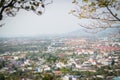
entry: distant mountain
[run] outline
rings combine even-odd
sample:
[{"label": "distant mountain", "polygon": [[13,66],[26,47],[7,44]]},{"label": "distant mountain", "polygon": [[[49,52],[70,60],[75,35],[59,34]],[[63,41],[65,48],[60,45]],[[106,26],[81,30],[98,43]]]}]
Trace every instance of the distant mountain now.
[{"label": "distant mountain", "polygon": [[97,33],[96,36],[101,37],[107,37],[111,35],[118,34],[120,34],[119,31],[120,33],[120,28],[111,28],[104,30]]},{"label": "distant mountain", "polygon": [[78,37],[87,38],[85,37],[90,38],[91,38],[95,37],[93,38],[98,37],[107,37],[112,34],[120,34],[119,32],[120,30],[119,28],[110,28],[102,31],[100,31],[96,33],[88,32],[90,31],[86,32],[85,30],[81,29],[67,33],[66,33],[61,36],[68,37]]}]

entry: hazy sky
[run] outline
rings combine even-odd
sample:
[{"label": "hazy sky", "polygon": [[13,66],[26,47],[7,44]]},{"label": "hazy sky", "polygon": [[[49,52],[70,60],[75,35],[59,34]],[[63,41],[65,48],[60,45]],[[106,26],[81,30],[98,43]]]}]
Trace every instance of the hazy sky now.
[{"label": "hazy sky", "polygon": [[74,7],[72,3],[71,4],[72,0],[54,0],[54,2],[46,7],[46,11],[45,12],[42,16],[38,16],[32,12],[24,11],[20,11],[15,17],[7,18],[6,19],[4,22],[5,23],[5,27],[4,25],[0,30],[0,35],[1,37],[8,36],[22,36],[31,35],[48,34],[58,34],[70,32],[76,30],[80,28],[77,23],[78,23],[78,19],[75,17],[69,14],[68,14],[70,10]]}]

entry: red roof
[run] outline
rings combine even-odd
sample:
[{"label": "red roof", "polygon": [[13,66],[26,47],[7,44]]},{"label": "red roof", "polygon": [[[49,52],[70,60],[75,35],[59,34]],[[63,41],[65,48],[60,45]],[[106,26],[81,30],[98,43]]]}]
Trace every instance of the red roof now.
[{"label": "red roof", "polygon": [[103,50],[118,50],[119,52],[120,48],[120,47],[116,47],[108,46],[99,46],[96,48]]}]

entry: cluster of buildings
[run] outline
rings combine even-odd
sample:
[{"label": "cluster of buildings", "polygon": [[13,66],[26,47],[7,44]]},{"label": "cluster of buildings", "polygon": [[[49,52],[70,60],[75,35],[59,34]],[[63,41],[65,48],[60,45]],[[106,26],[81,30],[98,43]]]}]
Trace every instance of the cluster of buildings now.
[{"label": "cluster of buildings", "polygon": [[[60,70],[64,68],[66,69],[70,69],[73,71],[83,71],[96,72],[96,67],[100,68],[100,67],[108,65],[112,65],[113,62],[115,62],[115,64],[120,64],[120,56],[114,56],[117,55],[120,53],[120,44],[119,42],[109,41],[105,41],[99,40],[91,41],[87,39],[79,38],[61,38],[63,39],[50,40],[51,43],[48,46],[48,43],[45,47],[45,49],[39,49],[32,51],[18,51],[12,52],[6,51],[6,53],[0,55],[0,61],[4,61],[4,67],[2,63],[1,65],[3,66],[0,70],[0,72],[10,73],[14,73],[15,72],[19,69],[23,71],[23,72],[27,71],[31,71],[34,73],[38,73],[51,72],[57,75],[61,75],[61,78],[64,80],[77,80],[83,75],[70,75],[69,73],[65,74]],[[48,58],[37,56],[35,60],[28,58],[27,54],[30,54],[28,53],[36,54],[34,55],[42,53],[43,54],[48,54],[52,55],[52,53],[58,55],[58,58],[55,60],[57,61],[51,61],[51,63],[47,60]],[[47,41],[44,41],[41,43],[45,43]],[[25,42],[23,43],[27,44],[27,42]],[[44,50],[42,51],[39,50]],[[38,47],[38,44],[37,45]],[[54,57],[53,58],[54,60]]]}]

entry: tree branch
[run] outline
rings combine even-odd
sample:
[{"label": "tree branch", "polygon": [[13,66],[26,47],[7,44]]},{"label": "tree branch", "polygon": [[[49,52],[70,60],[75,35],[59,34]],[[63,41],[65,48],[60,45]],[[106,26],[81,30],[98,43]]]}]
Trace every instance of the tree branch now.
[{"label": "tree branch", "polygon": [[0,12],[0,19],[1,21],[3,16],[2,15],[3,12],[6,8],[11,6],[15,4],[15,3],[12,2],[15,0],[11,0],[11,2],[7,5],[2,7],[1,11]]},{"label": "tree branch", "polygon": [[114,17],[119,21],[120,21],[120,17],[119,19],[116,15],[115,16],[108,6],[106,6],[107,9],[113,17]]}]

